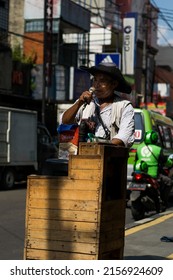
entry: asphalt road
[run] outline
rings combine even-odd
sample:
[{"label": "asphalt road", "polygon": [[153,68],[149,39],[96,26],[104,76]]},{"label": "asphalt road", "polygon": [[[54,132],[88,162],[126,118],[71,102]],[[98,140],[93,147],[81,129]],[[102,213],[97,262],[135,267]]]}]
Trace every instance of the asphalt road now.
[{"label": "asphalt road", "polygon": [[0,260],[22,260],[23,258],[24,239],[25,229],[25,222],[26,190],[26,186],[20,186],[20,188],[15,188],[14,190],[6,191],[0,191],[0,211],[1,215],[0,218]]}]

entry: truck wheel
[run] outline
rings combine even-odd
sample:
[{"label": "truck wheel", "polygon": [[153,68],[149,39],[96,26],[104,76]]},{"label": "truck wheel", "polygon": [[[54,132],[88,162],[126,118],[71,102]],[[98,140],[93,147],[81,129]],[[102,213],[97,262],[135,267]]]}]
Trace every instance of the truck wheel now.
[{"label": "truck wheel", "polygon": [[14,187],[15,179],[15,173],[13,169],[12,168],[9,168],[5,169],[2,175],[1,182],[1,186],[3,189],[7,189],[8,190],[13,188]]}]

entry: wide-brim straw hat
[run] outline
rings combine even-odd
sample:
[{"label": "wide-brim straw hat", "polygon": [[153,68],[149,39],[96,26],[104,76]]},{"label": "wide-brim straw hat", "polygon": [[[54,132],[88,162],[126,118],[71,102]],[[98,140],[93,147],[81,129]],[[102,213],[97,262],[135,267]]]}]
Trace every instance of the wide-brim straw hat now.
[{"label": "wide-brim straw hat", "polygon": [[84,66],[80,66],[80,69],[85,71],[89,73],[94,76],[95,74],[99,72],[104,73],[110,76],[113,80],[117,80],[119,83],[116,89],[116,91],[124,93],[130,94],[132,89],[131,88],[130,84],[126,81],[120,70],[116,65],[117,64],[111,63],[101,63],[95,66],[90,67]]}]

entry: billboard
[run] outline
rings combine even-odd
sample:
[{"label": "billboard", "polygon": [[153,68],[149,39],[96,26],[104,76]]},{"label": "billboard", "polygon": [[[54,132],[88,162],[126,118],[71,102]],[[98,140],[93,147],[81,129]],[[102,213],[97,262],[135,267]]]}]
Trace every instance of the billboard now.
[{"label": "billboard", "polygon": [[122,56],[122,70],[123,74],[132,75],[134,75],[134,69],[135,51],[135,18],[133,17],[123,18],[123,37]]}]

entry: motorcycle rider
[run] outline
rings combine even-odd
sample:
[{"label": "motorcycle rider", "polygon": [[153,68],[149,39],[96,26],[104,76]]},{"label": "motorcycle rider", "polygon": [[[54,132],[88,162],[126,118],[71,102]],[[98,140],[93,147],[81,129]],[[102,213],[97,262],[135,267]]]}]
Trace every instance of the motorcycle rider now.
[{"label": "motorcycle rider", "polygon": [[167,207],[168,197],[170,192],[173,185],[172,179],[167,176],[167,175],[163,174],[164,168],[165,166],[169,167],[173,164],[172,160],[163,154],[163,149],[159,146],[157,145],[158,139],[158,134],[156,131],[150,130],[145,133],[144,137],[144,141],[138,146],[136,154],[136,161],[140,160],[141,161],[145,161],[147,164],[148,168],[147,172],[151,177],[159,179],[160,185],[160,194],[163,205],[165,209]]}]

